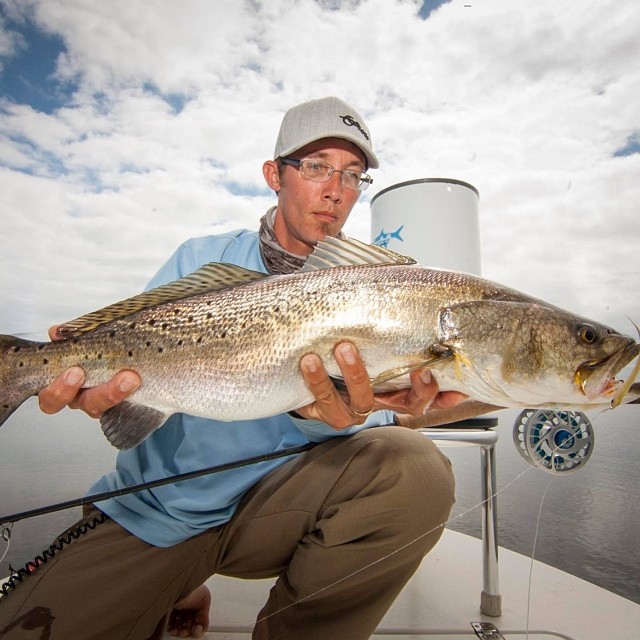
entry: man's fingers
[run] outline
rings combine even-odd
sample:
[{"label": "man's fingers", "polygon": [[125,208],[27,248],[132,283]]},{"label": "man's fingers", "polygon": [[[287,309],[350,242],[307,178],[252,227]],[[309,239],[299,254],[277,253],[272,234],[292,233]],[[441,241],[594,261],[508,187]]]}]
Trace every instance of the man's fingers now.
[{"label": "man's fingers", "polygon": [[336,359],[344,378],[349,395],[349,406],[351,411],[361,416],[370,413],[374,407],[375,400],[368,373],[361,358],[352,344],[344,342],[338,345],[334,352]]},{"label": "man's fingers", "polygon": [[409,406],[413,409],[413,413],[423,414],[434,402],[438,396],[439,388],[429,369],[424,368],[412,373],[411,380],[412,384],[409,395]]},{"label": "man's fingers", "polygon": [[54,341],[58,339],[57,333],[58,327],[61,325],[54,325],[48,329],[48,334],[51,341]]},{"label": "man's fingers", "polygon": [[413,415],[415,416],[424,414],[436,400],[438,396],[438,386],[428,369],[424,368],[419,370],[412,372],[410,376],[411,382],[411,387],[406,389],[380,394],[376,396],[376,402],[379,407],[391,410],[399,413]]},{"label": "man's fingers", "polygon": [[361,424],[374,407],[374,398],[367,371],[354,346],[349,343],[342,343],[336,347],[334,354],[348,390],[348,401],[340,394],[329,377],[319,357],[315,354],[308,354],[301,359],[300,369],[307,384],[316,401],[297,410],[304,417],[321,420],[338,430],[357,424]]},{"label": "man's fingers", "polygon": [[[109,381],[98,386],[87,389],[82,388],[86,380],[86,374],[80,366],[71,367],[38,394],[40,407],[43,412],[49,414],[55,413],[66,407],[83,410],[91,417],[98,418],[107,410],[120,403],[141,386],[141,378],[133,371],[125,370],[118,373]],[[49,335],[52,341],[58,339],[57,332],[59,325],[55,325],[49,328]]]},{"label": "man's fingers", "polygon": [[85,371],[80,367],[72,367],[66,371],[47,387],[40,391],[39,396],[40,407],[43,412],[49,414],[56,413],[67,406],[74,409],[81,409],[93,418],[98,418],[107,410],[124,400],[140,386],[141,381],[138,375],[132,371],[122,371],[117,374],[108,382],[93,388],[81,389],[86,379]]},{"label": "man's fingers", "polygon": [[455,391],[449,391],[439,392],[438,385],[428,369],[424,368],[411,373],[411,388],[383,394],[376,395],[376,406],[392,410],[397,413],[416,417],[424,415],[427,411],[453,408],[458,404],[468,399],[468,395]]},{"label": "man's fingers", "polygon": [[304,378],[317,403],[322,406],[329,407],[340,398],[338,392],[328,376],[320,359],[316,354],[307,354],[300,360],[300,367]]},{"label": "man's fingers", "polygon": [[440,393],[433,404],[433,406],[442,409],[450,409],[469,399],[467,395],[461,392],[455,391],[446,391]]},{"label": "man's fingers", "polygon": [[40,408],[44,413],[51,414],[56,413],[72,402],[77,395],[85,380],[85,371],[80,367],[72,367],[66,371],[47,387],[39,392],[39,400]]},{"label": "man's fingers", "polygon": [[140,386],[141,382],[139,377],[135,372],[126,370],[118,373],[112,379],[105,383],[96,387],[84,390],[80,393],[74,401],[69,404],[70,407],[80,409],[84,411],[92,417],[99,418],[104,412],[123,401]]}]

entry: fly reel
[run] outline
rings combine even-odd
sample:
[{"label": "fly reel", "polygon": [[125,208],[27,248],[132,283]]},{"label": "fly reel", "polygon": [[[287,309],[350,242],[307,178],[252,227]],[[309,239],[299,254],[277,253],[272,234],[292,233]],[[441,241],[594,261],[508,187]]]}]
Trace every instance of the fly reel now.
[{"label": "fly reel", "polygon": [[592,425],[583,412],[524,409],[514,423],[513,438],[515,446],[524,459],[531,464],[549,473],[556,474],[575,471],[584,466],[591,455],[594,447],[594,433]]}]

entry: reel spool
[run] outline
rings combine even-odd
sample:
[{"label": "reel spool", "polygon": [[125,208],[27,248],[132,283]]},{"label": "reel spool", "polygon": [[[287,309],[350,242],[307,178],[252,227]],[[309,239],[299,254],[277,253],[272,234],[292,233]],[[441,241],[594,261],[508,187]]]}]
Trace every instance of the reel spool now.
[{"label": "reel spool", "polygon": [[551,474],[573,472],[584,466],[593,452],[595,434],[591,423],[583,412],[524,409],[514,423],[513,438],[515,446],[524,459],[531,464]]}]

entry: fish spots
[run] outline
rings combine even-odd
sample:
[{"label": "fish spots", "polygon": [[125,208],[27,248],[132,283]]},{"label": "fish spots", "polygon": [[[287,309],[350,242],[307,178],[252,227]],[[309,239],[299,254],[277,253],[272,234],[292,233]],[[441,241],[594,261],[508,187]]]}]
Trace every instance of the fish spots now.
[{"label": "fish spots", "polygon": [[184,341],[181,339],[180,339],[177,344],[178,346],[182,346]]},{"label": "fish spots", "polygon": [[116,336],[116,332],[115,330],[111,330],[109,333],[109,337],[111,337],[112,338]]},{"label": "fish spots", "polygon": [[148,320],[148,324],[151,326],[154,326],[156,324],[156,320],[152,318]]},{"label": "fish spots", "polygon": [[20,346],[15,346],[13,349],[14,352],[16,353],[20,352],[21,348]]},{"label": "fish spots", "polygon": [[133,357],[134,354],[133,351],[129,350],[131,351],[128,351],[128,355],[130,358]]},{"label": "fish spots", "polygon": [[43,361],[43,365],[45,365],[49,364],[49,360],[46,358],[44,358]]},{"label": "fish spots", "polygon": [[163,330],[167,330],[169,326],[166,322],[162,324],[162,328]]},{"label": "fish spots", "polygon": [[159,347],[158,349],[158,353],[163,353],[164,350],[163,347]]}]

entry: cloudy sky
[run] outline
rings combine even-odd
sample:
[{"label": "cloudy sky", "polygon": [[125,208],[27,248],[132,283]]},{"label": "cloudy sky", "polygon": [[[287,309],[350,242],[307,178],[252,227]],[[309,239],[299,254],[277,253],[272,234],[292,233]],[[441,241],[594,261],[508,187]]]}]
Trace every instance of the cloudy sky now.
[{"label": "cloudy sky", "polygon": [[[442,176],[472,183],[480,192],[480,229],[484,275],[631,333],[630,317],[640,323],[638,252],[640,245],[640,14],[636,0],[468,0],[463,1],[359,0],[0,0],[0,205],[2,250],[0,254],[0,333],[44,334],[47,327],[138,292],[183,239],[241,227],[253,228],[274,199],[262,180],[261,163],[271,156],[281,117],[288,107],[308,99],[334,94],[353,104],[368,121],[381,166],[345,228],[351,236],[370,239],[369,202],[379,190],[402,181]],[[452,229],[440,242],[456,247],[456,232]]]}]

